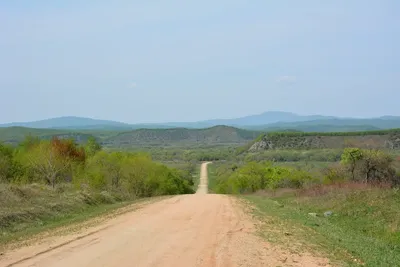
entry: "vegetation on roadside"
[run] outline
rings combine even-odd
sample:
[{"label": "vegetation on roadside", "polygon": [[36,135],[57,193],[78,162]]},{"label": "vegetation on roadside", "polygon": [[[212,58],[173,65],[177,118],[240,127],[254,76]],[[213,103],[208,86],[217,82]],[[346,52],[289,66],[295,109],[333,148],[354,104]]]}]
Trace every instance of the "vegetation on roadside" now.
[{"label": "vegetation on roadside", "polygon": [[[304,246],[311,246],[310,242],[316,244],[335,259],[341,259],[355,265],[374,266],[396,266],[400,264],[400,212],[398,208],[400,204],[400,175],[398,167],[398,158],[381,150],[353,148],[347,148],[342,151],[338,162],[333,162],[322,165],[312,171],[307,168],[306,162],[299,161],[293,162],[279,162],[263,161],[261,155],[259,161],[220,163],[209,166],[212,191],[218,193],[241,194],[254,203],[262,215],[261,219],[267,224],[261,231],[264,236],[274,241],[277,237],[275,230],[281,233],[281,239],[288,239],[288,235],[297,240],[306,240]],[[279,229],[275,229],[271,223],[279,225]]]},{"label": "vegetation on roadside", "polygon": [[0,228],[2,233],[0,240],[17,231],[46,224],[50,220],[80,211],[84,212],[91,206],[105,205],[147,197],[166,195],[193,193],[193,178],[189,170],[182,170],[170,167],[153,161],[149,155],[144,153],[112,152],[103,151],[101,147],[94,138],[89,138],[85,145],[78,145],[72,140],[54,138],[50,140],[42,140],[28,136],[18,147],[12,147],[0,144]]},{"label": "vegetation on roadside", "polygon": [[58,184],[55,189],[42,184],[28,184],[24,185],[6,184],[0,185],[0,203],[8,205],[0,208],[0,227],[1,231],[0,242],[0,247],[5,244],[16,241],[41,232],[47,230],[74,223],[82,222],[90,218],[110,212],[121,207],[145,200],[146,198],[123,200],[114,195],[105,191],[101,192],[90,190],[82,191],[78,190],[69,184]]},{"label": "vegetation on roadside", "polygon": [[[350,265],[359,266],[383,267],[390,266],[400,266],[400,213],[398,209],[400,202],[400,192],[397,188],[379,187],[361,183],[348,183],[319,186],[304,190],[268,192],[244,196],[255,204],[266,225],[261,229],[261,233],[271,241],[285,242],[288,247],[299,244],[292,244],[295,239],[305,247],[310,247],[317,245],[316,249],[324,252],[333,259],[343,261]],[[278,230],[281,235],[270,234],[274,230]],[[275,229],[278,224],[280,229]]]}]

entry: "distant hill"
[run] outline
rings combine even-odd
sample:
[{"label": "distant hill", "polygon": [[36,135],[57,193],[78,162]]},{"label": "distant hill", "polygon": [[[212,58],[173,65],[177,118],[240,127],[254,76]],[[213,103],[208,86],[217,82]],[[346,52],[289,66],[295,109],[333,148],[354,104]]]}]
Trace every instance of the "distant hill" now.
[{"label": "distant hill", "polygon": [[257,126],[253,128],[247,128],[249,129],[258,130],[262,130],[265,132],[276,132],[286,131],[309,132],[351,132],[368,131],[381,130],[381,128],[376,127],[368,125],[327,125],[323,124],[317,125],[310,125],[304,124],[306,125],[302,125],[275,127],[265,127]]},{"label": "distant hill", "polygon": [[171,126],[169,125],[147,123],[141,124],[129,124],[116,121],[104,120],[100,120],[88,118],[80,117],[69,116],[67,117],[60,117],[36,121],[30,122],[16,122],[4,124],[0,124],[0,128],[19,127],[42,129],[84,130],[104,130],[121,131],[126,130],[146,128],[159,129],[171,128]]},{"label": "distant hill", "polygon": [[346,131],[357,131],[400,128],[400,117],[394,116],[385,116],[377,118],[357,119],[359,118],[339,118],[331,116],[314,115],[304,116],[287,112],[271,111],[260,114],[231,119],[221,119],[207,120],[195,122],[179,122],[157,123],[130,124],[114,121],[104,120],[100,120],[78,117],[62,117],[32,122],[12,123],[0,125],[0,128],[11,127],[24,127],[42,129],[51,129],[78,130],[97,130],[120,131],[128,131],[136,129],[164,129],[175,128],[202,129],[222,125],[251,130],[274,131],[287,130],[329,132]]},{"label": "distant hill", "polygon": [[142,129],[121,133],[104,140],[105,145],[114,147],[152,145],[160,145],[164,146],[177,145],[205,145],[228,144],[244,144],[260,135],[261,132],[255,131],[245,130],[227,126],[215,126],[210,128],[200,129],[175,128],[169,129]]},{"label": "distant hill", "polygon": [[222,125],[241,126],[239,127],[248,126],[263,125],[281,122],[296,122],[316,120],[323,120],[332,119],[336,117],[328,116],[317,115],[303,116],[288,112],[273,111],[263,112],[265,113],[255,115],[247,116],[239,118],[231,119],[226,119],[208,120],[199,122],[197,123],[202,123],[212,125]]},{"label": "distant hill", "polygon": [[84,142],[91,136],[97,137],[97,139],[101,139],[100,135],[107,136],[107,133],[95,132],[89,133],[83,132],[79,132],[66,130],[50,129],[43,129],[20,127],[10,127],[6,128],[0,128],[0,142],[2,142],[15,145],[24,140],[25,137],[29,135],[35,137],[42,139],[50,139],[55,136],[61,138],[70,138],[74,139],[78,142]]},{"label": "distant hill", "polygon": [[280,122],[262,125],[258,125],[247,128],[253,129],[271,131],[278,131],[284,129],[294,129],[304,131],[324,132],[355,131],[376,130],[383,129],[387,129],[400,128],[400,117],[391,116],[393,117],[386,117],[362,119],[351,119],[353,118],[345,119],[339,118],[325,119],[295,122]]},{"label": "distant hill", "polygon": [[216,126],[211,128],[199,129],[176,128],[162,129],[139,129],[127,131],[89,130],[75,130],[43,129],[20,127],[16,127],[0,128],[0,142],[3,142],[15,145],[24,140],[25,136],[29,135],[43,139],[51,139],[52,137],[67,138],[71,138],[80,143],[84,142],[91,136],[93,136],[106,147],[111,147],[115,148],[120,147],[155,146],[163,146],[186,145],[190,146],[201,145],[238,144],[244,144],[254,139],[262,133],[258,131],[245,130],[226,126]]},{"label": "distant hill", "polygon": [[67,129],[73,128],[74,129],[84,129],[117,128],[121,128],[130,129],[131,125],[119,122],[106,120],[99,120],[87,118],[77,117],[69,116],[71,117],[61,117],[42,120],[38,121],[28,122],[19,122],[4,124],[0,125],[0,127],[17,127],[40,128]]}]

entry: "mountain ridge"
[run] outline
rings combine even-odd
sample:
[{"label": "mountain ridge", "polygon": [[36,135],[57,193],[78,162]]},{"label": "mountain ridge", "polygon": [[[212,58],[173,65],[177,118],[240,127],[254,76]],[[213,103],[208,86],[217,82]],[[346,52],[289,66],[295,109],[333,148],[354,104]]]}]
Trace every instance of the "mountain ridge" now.
[{"label": "mountain ridge", "polygon": [[122,127],[123,126],[128,126],[130,125],[125,123],[109,120],[102,120],[90,118],[73,116],[61,116],[63,117],[58,117],[28,122],[15,122],[3,124],[0,124],[0,127],[4,128],[5,127],[16,127],[39,128],[44,128],[48,129],[55,128],[64,128],[92,126],[97,125],[118,126]]},{"label": "mountain ridge", "polygon": [[269,111],[264,113],[229,119],[214,119],[191,122],[144,123],[131,124],[127,123],[110,120],[101,120],[97,119],[73,116],[66,116],[28,122],[17,122],[0,124],[0,128],[13,127],[22,127],[44,129],[72,129],[83,130],[85,129],[92,130],[96,129],[103,130],[107,129],[112,130],[131,130],[144,128],[149,129],[153,129],[158,128],[162,129],[169,128],[207,128],[219,125],[223,125],[241,128],[262,130],[275,129],[287,129],[319,125],[336,126],[362,126],[362,129],[377,129],[400,128],[400,116],[387,115],[375,118],[345,118],[332,116],[316,115],[299,115],[291,112]]}]

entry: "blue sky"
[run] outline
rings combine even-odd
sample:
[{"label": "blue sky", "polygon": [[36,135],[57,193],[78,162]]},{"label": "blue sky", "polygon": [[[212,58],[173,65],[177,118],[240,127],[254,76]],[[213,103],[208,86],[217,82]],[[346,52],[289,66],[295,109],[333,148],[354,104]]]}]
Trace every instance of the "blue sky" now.
[{"label": "blue sky", "polygon": [[385,115],[400,115],[400,2],[395,0],[351,0],[322,1],[318,0],[288,1],[243,0],[195,1],[172,0],[166,1],[84,1],[21,0],[0,2],[0,87],[1,93],[0,122],[26,121],[71,115],[122,121],[132,123],[143,122],[190,121],[215,118],[230,118],[276,110],[307,114],[365,117]]}]

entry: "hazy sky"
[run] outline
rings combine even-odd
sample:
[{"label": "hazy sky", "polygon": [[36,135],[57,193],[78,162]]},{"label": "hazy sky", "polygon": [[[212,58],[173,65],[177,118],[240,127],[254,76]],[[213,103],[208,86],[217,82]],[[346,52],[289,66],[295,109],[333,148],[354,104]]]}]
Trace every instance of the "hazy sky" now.
[{"label": "hazy sky", "polygon": [[263,0],[142,1],[21,0],[0,2],[0,122],[27,121],[69,115],[133,122],[189,121],[213,118],[230,118],[272,110],[289,111],[298,113],[364,117],[390,114],[400,116],[400,0],[334,0],[330,1],[292,0],[267,1]]}]

